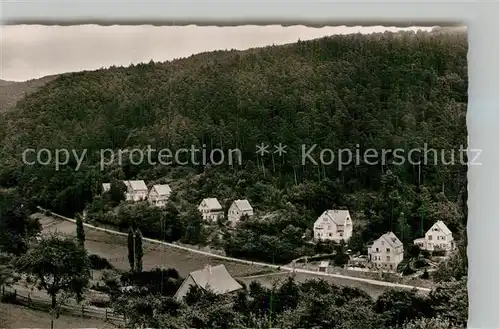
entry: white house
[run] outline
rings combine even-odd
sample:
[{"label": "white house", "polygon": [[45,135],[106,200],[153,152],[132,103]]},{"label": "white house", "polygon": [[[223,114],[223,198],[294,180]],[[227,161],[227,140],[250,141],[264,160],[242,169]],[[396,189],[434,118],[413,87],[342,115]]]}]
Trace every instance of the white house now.
[{"label": "white house", "polygon": [[174,296],[175,299],[180,302],[187,294],[192,286],[197,286],[206,291],[210,291],[218,295],[234,292],[243,288],[235,279],[231,277],[231,276],[223,264],[215,266],[206,265],[204,269],[196,271],[190,273],[181,285]]},{"label": "white house", "polygon": [[389,232],[384,234],[378,239],[373,242],[372,246],[368,248],[368,253],[369,259],[377,268],[388,271],[396,271],[399,264],[403,259],[404,255],[404,251],[403,244],[397,237],[393,232]]},{"label": "white house", "polygon": [[148,195],[148,189],[144,181],[142,180],[131,180],[129,181],[123,181],[123,182],[127,188],[127,190],[125,194],[127,202],[128,201],[137,201],[146,200],[146,199]]},{"label": "white house", "polygon": [[148,196],[148,200],[150,204],[156,206],[161,207],[165,206],[169,198],[172,191],[169,185],[165,184],[161,185],[154,185],[149,192]]},{"label": "white house", "polygon": [[352,219],[348,210],[325,210],[321,216],[319,216],[315,223],[313,228],[314,234],[314,239],[319,240],[329,240],[337,242],[340,242],[341,240],[348,241],[352,235],[353,229]]},{"label": "white house", "polygon": [[319,272],[323,272],[327,273],[328,272],[329,262],[330,261],[321,261],[318,267],[318,270]]},{"label": "white house", "polygon": [[204,198],[198,207],[198,209],[202,215],[203,219],[206,220],[217,221],[217,219],[221,218],[224,216],[224,212],[221,205],[218,200],[217,198]]},{"label": "white house", "polygon": [[108,192],[111,188],[111,183],[103,183],[102,186],[102,193],[104,193]]},{"label": "white house", "polygon": [[438,221],[426,232],[425,237],[414,240],[414,244],[420,247],[421,249],[430,251],[439,250],[444,250],[448,251],[454,249],[454,241],[452,233],[443,221]]},{"label": "white house", "polygon": [[246,215],[250,217],[254,215],[253,209],[249,202],[245,198],[245,200],[234,200],[228,211],[228,219],[230,223],[234,224],[238,221],[240,220],[243,215]]}]

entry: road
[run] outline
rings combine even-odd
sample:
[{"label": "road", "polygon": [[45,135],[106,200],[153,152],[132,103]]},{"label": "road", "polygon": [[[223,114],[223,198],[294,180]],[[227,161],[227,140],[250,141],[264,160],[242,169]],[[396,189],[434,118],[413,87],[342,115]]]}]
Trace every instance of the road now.
[{"label": "road", "polygon": [[[352,281],[369,284],[381,287],[399,288],[406,289],[417,289],[417,290],[425,293],[430,292],[431,289],[422,287],[400,284],[378,280],[369,279],[337,274],[320,272],[302,269],[276,265],[260,262],[256,262],[220,255],[175,244],[148,238],[143,238],[144,240],[154,244],[157,244],[181,250],[214,258],[221,259],[238,263],[250,265],[254,265],[281,270],[293,273],[308,275],[315,277],[336,278],[345,281]],[[87,223],[83,223],[84,226],[88,228],[116,235],[127,236],[127,234],[125,233],[110,229],[101,228]],[[76,223],[76,220],[51,212],[54,217],[74,223]],[[45,212],[46,210],[40,207],[38,207],[40,211]]]}]

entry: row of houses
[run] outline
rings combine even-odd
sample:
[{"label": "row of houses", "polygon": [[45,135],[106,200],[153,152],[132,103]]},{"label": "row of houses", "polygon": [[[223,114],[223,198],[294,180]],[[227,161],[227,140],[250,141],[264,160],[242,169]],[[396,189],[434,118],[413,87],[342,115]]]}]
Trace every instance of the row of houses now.
[{"label": "row of houses", "polygon": [[[196,271],[190,273],[179,288],[174,297],[179,302],[184,298],[192,286],[196,286],[204,290],[209,290],[218,295],[230,293],[237,291],[244,288],[229,274],[224,265],[213,266],[207,265],[203,269]],[[396,271],[399,264],[403,261],[404,253],[403,244],[393,232],[388,232],[379,237],[368,249],[368,258],[378,269],[391,272]],[[343,238],[349,239],[352,234],[352,220],[347,210],[327,210],[318,219],[315,224],[315,237],[319,239],[336,240]],[[431,251],[438,248],[444,250],[450,250],[454,248],[454,243],[452,233],[443,221],[437,221],[426,233],[425,237],[414,240],[415,245],[423,249]],[[200,205],[204,210],[213,206],[213,209],[223,209],[216,199],[204,199]],[[326,272],[329,265],[328,261],[322,261],[318,270]],[[236,208],[238,203],[236,201],[232,203]]]},{"label": "row of houses", "polygon": [[[125,180],[127,181],[122,181],[126,187],[125,198],[128,201],[134,201],[134,202],[147,200],[151,205],[160,207],[165,206],[172,192],[172,190],[168,184],[163,184],[153,185],[151,189],[149,189],[143,180]],[[216,222],[219,218],[224,218],[224,210],[217,198],[206,198],[201,201],[198,208],[204,220]],[[228,221],[233,225],[237,222],[244,216],[252,217],[254,215],[254,211],[248,200],[241,200],[240,199],[233,201],[227,213]],[[102,189],[103,193],[108,192],[111,188],[111,183],[102,183]]]},{"label": "row of houses", "polygon": [[[134,202],[147,200],[151,203],[149,204],[160,207],[165,206],[172,192],[172,190],[168,184],[160,184],[154,185],[149,190],[146,184],[143,180],[126,180],[121,182],[123,182],[127,189],[125,193],[125,197],[127,201],[134,201]],[[102,183],[102,189],[103,193],[108,192],[111,188],[111,183]]]},{"label": "row of houses", "polygon": [[[224,218],[224,211],[222,206],[217,198],[204,198],[198,207],[198,209],[202,215],[203,219],[209,221],[216,221],[219,219]],[[227,217],[228,220],[231,225],[234,225],[244,216],[252,217],[254,215],[254,211],[248,200],[239,200],[234,200],[228,210]]]},{"label": "row of houses", "polygon": [[[353,224],[352,219],[348,210],[325,210],[318,218],[314,224],[313,231],[315,241],[332,241],[337,242],[343,241],[348,242],[353,233]],[[403,259],[404,255],[404,249],[403,244],[393,232],[387,232],[374,241],[372,245],[368,248],[368,260],[378,268],[389,271],[395,271]],[[426,232],[425,237],[414,240],[414,244],[426,251],[443,250],[448,251],[455,248],[454,240],[452,233],[443,221],[438,221]]]},{"label": "row of houses", "polygon": [[[196,286],[205,291],[209,290],[218,295],[232,293],[244,288],[229,274],[224,265],[212,266],[208,265],[202,269],[190,273],[179,288],[174,297],[179,303],[184,298],[192,286]],[[404,253],[403,244],[393,232],[388,232],[379,237],[368,249],[368,258],[378,269],[386,271],[396,271],[399,264],[403,261]],[[322,240],[330,240],[349,239],[352,234],[352,220],[347,210],[327,210],[319,217],[315,224],[315,238]],[[437,221],[426,233],[424,238],[414,239],[414,244],[425,250],[431,251],[436,249],[449,250],[455,248],[452,233],[443,221]],[[222,208],[216,198],[204,199],[200,205],[200,210],[213,209],[214,214]],[[319,271],[326,272],[330,262],[324,261],[319,265]],[[234,201],[233,205],[238,208],[238,202]],[[216,217],[205,217],[210,220]]]}]

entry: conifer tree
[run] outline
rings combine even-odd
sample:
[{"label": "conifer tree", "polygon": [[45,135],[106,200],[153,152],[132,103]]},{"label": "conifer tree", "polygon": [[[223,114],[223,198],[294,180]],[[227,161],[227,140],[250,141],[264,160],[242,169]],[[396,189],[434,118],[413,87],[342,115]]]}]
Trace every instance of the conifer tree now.
[{"label": "conifer tree", "polygon": [[77,240],[79,244],[83,247],[84,247],[85,240],[85,236],[83,222],[82,216],[79,214],[77,214],[76,217],[76,228]]},{"label": "conifer tree", "polygon": [[142,272],[143,268],[143,260],[142,262],[143,256],[142,235],[140,231],[141,230],[136,230],[134,239],[135,257],[135,271],[138,272]]},{"label": "conifer tree", "polygon": [[132,227],[130,227],[128,234],[128,258],[130,266],[131,271],[133,271],[135,268],[135,246],[134,231]]}]

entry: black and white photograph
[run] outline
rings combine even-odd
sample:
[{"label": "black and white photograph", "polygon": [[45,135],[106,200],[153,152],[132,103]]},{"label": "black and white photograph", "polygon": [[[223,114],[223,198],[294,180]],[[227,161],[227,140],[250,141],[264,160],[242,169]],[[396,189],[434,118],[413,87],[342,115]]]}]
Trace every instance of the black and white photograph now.
[{"label": "black and white photograph", "polygon": [[470,149],[466,118],[468,103],[468,39],[466,26],[337,26],[309,27],[304,25],[178,26],[128,25],[12,25],[2,26],[0,98],[0,328],[80,328],[245,329],[466,329],[468,319],[467,258],[468,168],[482,165],[482,149]]}]

